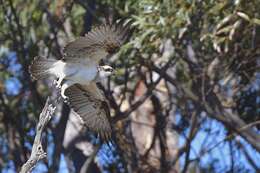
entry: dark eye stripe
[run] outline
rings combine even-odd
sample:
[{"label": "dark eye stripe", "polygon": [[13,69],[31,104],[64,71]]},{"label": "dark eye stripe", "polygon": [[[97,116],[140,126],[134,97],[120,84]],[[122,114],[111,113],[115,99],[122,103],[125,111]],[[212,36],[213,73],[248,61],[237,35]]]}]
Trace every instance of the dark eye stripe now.
[{"label": "dark eye stripe", "polygon": [[111,68],[107,68],[109,69],[103,69],[106,71],[112,72],[114,70]]}]

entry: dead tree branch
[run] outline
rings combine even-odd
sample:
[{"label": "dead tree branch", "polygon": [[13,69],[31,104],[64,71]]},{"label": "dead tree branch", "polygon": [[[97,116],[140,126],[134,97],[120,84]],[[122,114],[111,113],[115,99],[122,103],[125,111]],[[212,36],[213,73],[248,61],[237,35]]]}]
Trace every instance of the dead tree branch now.
[{"label": "dead tree branch", "polygon": [[51,118],[56,108],[56,107],[51,104],[49,98],[47,98],[47,100],[43,109],[40,115],[38,125],[37,123],[36,135],[34,141],[30,158],[27,161],[22,167],[20,173],[27,173],[32,171],[32,170],[40,160],[44,159],[47,155],[46,152],[44,152],[42,145],[42,137],[43,131],[46,126]]}]

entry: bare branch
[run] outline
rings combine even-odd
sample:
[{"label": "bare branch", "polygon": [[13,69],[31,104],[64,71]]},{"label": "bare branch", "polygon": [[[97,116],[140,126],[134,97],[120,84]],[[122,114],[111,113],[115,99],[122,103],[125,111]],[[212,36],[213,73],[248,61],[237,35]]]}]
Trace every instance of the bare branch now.
[{"label": "bare branch", "polygon": [[[221,122],[227,127],[235,131],[245,139],[258,151],[260,151],[260,137],[255,131],[250,128],[246,127],[246,123],[242,120],[236,112],[230,112],[227,110],[222,108],[218,100],[214,95],[215,94],[211,94],[211,99],[212,103],[205,102],[201,103],[201,101],[198,95],[200,94],[194,92],[190,89],[186,87],[183,85],[178,85],[176,81],[164,71],[161,71],[156,65],[152,64],[150,64],[150,68],[162,76],[165,80],[169,82],[173,85],[177,87],[177,89],[185,93],[186,97],[190,99],[196,104],[207,112],[210,117],[215,119]],[[241,128],[246,128],[244,129],[241,132]]]},{"label": "bare branch", "polygon": [[42,137],[43,131],[46,126],[51,118],[56,108],[56,107],[51,104],[49,98],[47,98],[47,100],[43,109],[40,115],[38,125],[37,123],[36,135],[34,141],[30,158],[27,161],[22,167],[20,173],[27,173],[32,171],[32,170],[40,160],[44,159],[47,156],[46,152],[44,152],[42,145]]},{"label": "bare branch", "polygon": [[81,168],[80,173],[83,173],[90,172],[91,163],[92,163],[96,156],[100,148],[100,146],[95,146],[93,153],[87,158],[85,162]]}]

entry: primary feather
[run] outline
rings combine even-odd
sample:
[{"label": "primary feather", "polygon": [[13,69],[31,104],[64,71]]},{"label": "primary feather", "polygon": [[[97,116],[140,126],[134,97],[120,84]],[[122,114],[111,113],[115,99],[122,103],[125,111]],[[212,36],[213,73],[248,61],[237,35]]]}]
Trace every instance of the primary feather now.
[{"label": "primary feather", "polygon": [[112,54],[116,52],[125,41],[127,37],[128,33],[128,26],[124,26],[121,24],[105,24],[98,27],[85,35],[85,37],[81,37],[71,42],[66,46],[65,47],[63,51],[64,55],[63,59],[66,61],[82,61],[79,59],[84,58],[85,60],[83,61],[93,61],[97,63],[103,58],[107,56],[108,54]]}]

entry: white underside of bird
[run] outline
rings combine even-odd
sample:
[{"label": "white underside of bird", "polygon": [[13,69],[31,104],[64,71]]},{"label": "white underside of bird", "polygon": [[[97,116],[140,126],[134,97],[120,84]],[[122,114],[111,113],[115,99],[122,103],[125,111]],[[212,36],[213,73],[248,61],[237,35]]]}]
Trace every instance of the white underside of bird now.
[{"label": "white underside of bird", "polygon": [[90,61],[87,62],[87,59],[81,60],[83,61],[66,62],[62,60],[47,59],[42,57],[36,57],[31,68],[32,73],[34,78],[38,79],[40,78],[44,78],[48,75],[49,76],[53,76],[58,79],[53,82],[56,84],[56,87],[61,89],[61,95],[64,99],[68,99],[65,95],[65,90],[69,87],[75,84],[87,85],[91,82],[95,81],[96,82],[100,81],[104,78],[105,78],[112,74],[113,68],[107,65],[98,67],[94,62]]},{"label": "white underside of bird", "polygon": [[[98,78],[98,70],[96,66],[97,65],[90,65],[90,64],[86,66],[85,64],[75,63],[66,63],[61,60],[55,63],[54,63],[52,68],[50,68],[50,73],[54,74],[58,79],[56,85],[56,87],[61,88],[61,95],[64,99],[68,99],[67,98],[64,93],[66,89],[74,84],[88,85],[89,83],[90,82]],[[62,82],[64,81],[65,79],[65,82]]]}]

